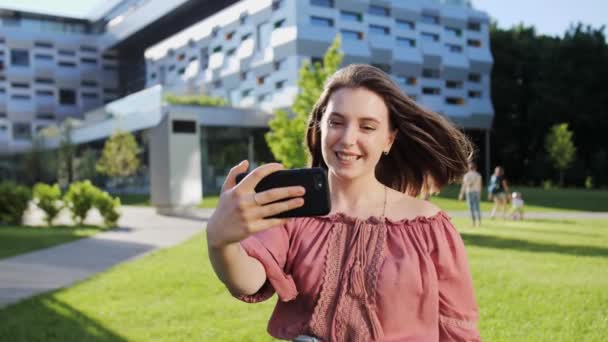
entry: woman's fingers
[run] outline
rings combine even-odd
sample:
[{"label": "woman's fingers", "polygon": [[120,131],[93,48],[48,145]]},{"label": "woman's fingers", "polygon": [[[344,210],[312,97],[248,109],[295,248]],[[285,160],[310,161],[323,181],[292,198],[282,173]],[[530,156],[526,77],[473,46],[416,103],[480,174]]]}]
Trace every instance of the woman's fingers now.
[{"label": "woman's fingers", "polygon": [[284,199],[301,196],[305,195],[305,188],[301,186],[293,186],[289,187],[286,187],[271,189],[258,193],[254,194],[255,197],[252,197],[254,204],[260,205],[264,205],[278,201]]},{"label": "woman's fingers", "polygon": [[250,209],[251,211],[251,217],[258,218],[263,218],[271,216],[287,211],[300,207],[304,204],[304,199],[300,197],[288,200],[265,205]]},{"label": "woman's fingers", "polygon": [[248,191],[253,192],[256,186],[263,178],[272,173],[283,169],[285,167],[281,164],[277,163],[270,163],[261,166],[255,169],[242,180],[239,184],[239,188],[243,189],[244,191]]},{"label": "woman's fingers", "polygon": [[236,176],[239,174],[247,171],[249,164],[248,160],[243,160],[238,164],[230,169],[230,170],[226,178],[221,190],[222,193],[233,188],[236,184]]}]

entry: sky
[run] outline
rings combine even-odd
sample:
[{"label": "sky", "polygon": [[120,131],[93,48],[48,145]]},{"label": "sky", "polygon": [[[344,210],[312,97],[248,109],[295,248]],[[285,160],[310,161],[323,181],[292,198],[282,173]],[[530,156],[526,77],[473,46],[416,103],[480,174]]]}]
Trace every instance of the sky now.
[{"label": "sky", "polygon": [[[535,26],[537,33],[551,35],[562,35],[568,28],[570,24],[580,21],[585,24],[589,24],[596,28],[605,25],[608,34],[608,0],[472,0],[474,8],[487,12],[498,24],[502,28],[508,28],[522,22],[527,26],[531,25]],[[87,17],[91,11],[107,0],[77,0],[0,0],[0,8],[16,8],[77,17]]]}]

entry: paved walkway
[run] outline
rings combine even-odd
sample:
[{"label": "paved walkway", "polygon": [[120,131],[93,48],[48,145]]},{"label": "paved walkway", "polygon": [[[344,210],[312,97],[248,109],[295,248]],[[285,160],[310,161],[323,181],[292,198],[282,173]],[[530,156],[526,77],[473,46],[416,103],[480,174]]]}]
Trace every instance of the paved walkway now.
[{"label": "paved walkway", "polygon": [[[122,206],[123,214],[119,222],[120,228],[97,234],[93,237],[81,239],[57,246],[0,260],[0,308],[37,294],[68,286],[105,270],[119,263],[139,257],[159,248],[169,247],[186,240],[203,229],[205,220],[210,214],[211,210],[201,210],[196,216],[189,219],[156,215],[154,208],[144,207]],[[41,223],[42,213],[34,212],[25,217],[27,223]],[[100,216],[92,213],[86,223],[100,223]],[[62,215],[58,222],[66,222],[70,218]]]},{"label": "paved walkway", "polygon": [[[207,219],[212,213],[212,209],[201,209],[188,218],[169,217],[156,214],[154,208],[146,207],[123,206],[123,214],[119,222],[120,228],[111,231],[99,233],[92,237],[37,251],[0,260],[0,308],[31,296],[71,285],[122,262],[140,257],[159,248],[169,247],[181,243],[202,230]],[[526,213],[526,218],[547,219],[608,219],[608,213],[566,212],[557,213]],[[26,218],[26,224],[42,224],[42,213],[32,209]],[[97,213],[91,213],[86,223],[99,223],[101,219]],[[468,212],[461,211],[448,213],[453,217],[469,217]],[[61,214],[58,223],[68,223],[70,219],[66,212]]]}]

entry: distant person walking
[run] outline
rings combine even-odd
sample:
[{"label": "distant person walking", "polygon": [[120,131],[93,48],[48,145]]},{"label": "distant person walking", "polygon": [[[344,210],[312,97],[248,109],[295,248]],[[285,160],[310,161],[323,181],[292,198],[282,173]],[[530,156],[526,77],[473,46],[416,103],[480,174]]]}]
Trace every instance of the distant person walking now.
[{"label": "distant person walking", "polygon": [[501,166],[497,166],[494,171],[494,173],[491,177],[488,187],[488,199],[494,201],[494,205],[491,212],[490,217],[493,218],[495,217],[497,210],[502,211],[502,216],[504,220],[506,218],[507,210],[508,194],[509,190],[507,182],[504,176],[504,170]]},{"label": "distant person walking", "polygon": [[459,200],[463,200],[466,195],[466,201],[472,216],[473,226],[481,226],[480,198],[482,185],[482,177],[476,170],[476,164],[473,162],[469,162],[468,167],[468,172],[463,177],[462,183],[459,195]]}]

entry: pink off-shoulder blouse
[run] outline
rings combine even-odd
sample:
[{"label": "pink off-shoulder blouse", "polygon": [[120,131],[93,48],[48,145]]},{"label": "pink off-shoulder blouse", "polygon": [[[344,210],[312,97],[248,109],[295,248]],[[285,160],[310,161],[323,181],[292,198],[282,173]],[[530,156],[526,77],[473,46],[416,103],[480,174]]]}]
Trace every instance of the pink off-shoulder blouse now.
[{"label": "pink off-shoulder blouse", "polygon": [[276,292],[279,298],[268,325],[268,332],[276,338],[290,340],[300,335],[310,335],[326,341],[481,341],[476,325],[478,314],[471,277],[462,240],[446,214],[440,211],[433,216],[394,221],[387,218],[371,217],[365,220],[350,217],[341,213],[323,217],[289,219],[285,225],[261,232],[242,241],[241,245],[248,255],[260,261],[266,270],[267,282],[256,294],[236,297],[250,303],[266,300]]}]

